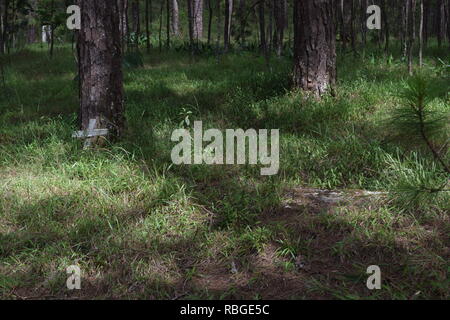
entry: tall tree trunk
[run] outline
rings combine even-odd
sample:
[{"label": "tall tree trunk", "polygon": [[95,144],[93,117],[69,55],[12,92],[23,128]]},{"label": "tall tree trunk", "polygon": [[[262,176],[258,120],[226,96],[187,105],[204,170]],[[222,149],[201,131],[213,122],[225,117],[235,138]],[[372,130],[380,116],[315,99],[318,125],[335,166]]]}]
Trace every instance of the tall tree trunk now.
[{"label": "tall tree trunk", "polygon": [[78,52],[80,87],[80,102],[79,119],[82,130],[88,129],[90,119],[97,119],[97,128],[108,128],[112,137],[118,137],[123,133],[124,123],[123,88],[122,61],[119,19],[119,10],[116,0],[112,3],[108,0],[77,0],[82,13],[81,20],[81,28],[78,33],[77,46]]},{"label": "tall tree trunk", "polygon": [[51,3],[51,21],[52,19],[51,26],[50,49],[50,57],[53,57],[54,48],[55,30],[55,25],[53,21],[54,19],[55,11],[54,4],[54,0],[52,0]]},{"label": "tall tree trunk", "polygon": [[408,72],[411,76],[413,73],[413,57],[414,35],[414,21],[413,17],[415,14],[414,10],[415,6],[415,0],[406,0],[407,2],[407,12],[408,12],[407,16],[409,17],[407,21],[407,39],[408,37],[407,44],[407,48],[408,68]]},{"label": "tall tree trunk", "polygon": [[350,12],[351,16],[350,23],[350,28],[351,44],[352,50],[354,55],[356,56],[357,53],[356,48],[356,37],[354,25],[356,21],[356,16],[354,0],[350,0],[350,7],[351,5]]},{"label": "tall tree trunk", "polygon": [[224,36],[224,49],[226,53],[228,51],[231,39],[231,27],[232,23],[233,5],[233,0],[225,0],[225,15]]},{"label": "tall tree trunk", "polygon": [[0,0],[0,54],[3,54],[5,50],[4,49],[4,13],[2,12],[6,11],[5,8],[5,2],[4,0]]},{"label": "tall tree trunk", "polygon": [[274,12],[276,28],[274,40],[276,40],[274,44],[276,52],[278,56],[281,56],[283,49],[284,34],[286,22],[286,7],[287,5],[286,0],[274,0]]},{"label": "tall tree trunk", "polygon": [[170,44],[171,38],[170,40],[171,30],[171,5],[170,7],[171,2],[170,0],[166,0],[166,48],[168,49],[170,48]]},{"label": "tall tree trunk", "polygon": [[419,63],[420,69],[423,65],[423,34],[424,14],[424,0],[419,0],[420,2],[420,17],[419,36]]},{"label": "tall tree trunk", "polygon": [[389,13],[387,9],[386,0],[382,0],[382,13],[383,27],[385,34],[384,33],[385,43],[385,53],[387,53],[389,49],[390,41],[390,32],[389,17]]},{"label": "tall tree trunk", "polygon": [[305,91],[310,92],[316,97],[320,97],[328,90],[333,88],[336,80],[336,49],[335,28],[332,22],[333,12],[333,1],[313,0],[294,0],[294,63],[293,78],[294,86]]},{"label": "tall tree trunk", "polygon": [[[344,0],[340,0],[340,26],[341,24],[340,36],[342,43],[342,47],[344,50],[345,52],[347,41],[346,24],[345,13],[346,13],[345,9],[345,5]],[[293,0],[295,1],[297,0]]]},{"label": "tall tree trunk", "polygon": [[212,29],[213,15],[213,9],[212,0],[207,0],[208,2],[208,9],[209,13],[208,24],[208,31],[207,40],[208,46],[211,42]]},{"label": "tall tree trunk", "polygon": [[190,31],[192,34],[192,38],[198,41],[199,40],[203,37],[203,0],[188,0],[188,17],[190,24]]},{"label": "tall tree trunk", "polygon": [[139,47],[139,41],[141,32],[140,23],[140,1],[138,0],[134,0],[132,5],[133,29],[135,40],[134,46],[135,46],[137,50]]},{"label": "tall tree trunk", "polygon": [[179,11],[178,0],[171,0],[172,9],[171,14],[171,27],[173,35],[177,37],[180,35],[179,26]]},{"label": "tall tree trunk", "polygon": [[126,47],[129,43],[129,32],[128,11],[128,0],[118,0],[119,16],[119,27],[120,35],[122,43],[122,50],[124,51]]},{"label": "tall tree trunk", "polygon": [[151,0],[146,0],[145,5],[145,18],[146,38],[146,43],[147,53],[150,53],[151,45],[151,38],[150,25],[152,18],[151,12],[152,10],[152,4]]},{"label": "tall tree trunk", "polygon": [[445,27],[445,0],[438,0],[438,9],[437,7],[438,13],[438,43],[439,49],[442,45],[442,42],[445,41],[446,28]]},{"label": "tall tree trunk", "polygon": [[246,41],[246,1],[244,0],[240,0],[239,3],[239,40],[242,46],[244,46]]}]

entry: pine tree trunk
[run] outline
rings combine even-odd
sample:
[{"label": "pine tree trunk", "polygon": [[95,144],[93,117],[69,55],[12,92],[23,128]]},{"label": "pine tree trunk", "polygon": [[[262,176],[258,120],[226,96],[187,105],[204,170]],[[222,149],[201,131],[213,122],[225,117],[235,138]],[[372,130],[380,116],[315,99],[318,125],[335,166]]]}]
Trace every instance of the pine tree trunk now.
[{"label": "pine tree trunk", "polygon": [[424,0],[419,0],[420,2],[420,16],[419,35],[419,63],[420,69],[423,65],[423,34],[424,14]]},{"label": "pine tree trunk", "polygon": [[208,46],[211,42],[212,29],[213,15],[213,9],[212,0],[207,0],[208,2],[208,9],[209,13],[208,24],[208,31],[207,40]]},{"label": "pine tree trunk", "polygon": [[229,48],[231,37],[231,26],[232,22],[233,4],[233,0],[225,0],[225,15],[224,36],[224,48],[225,52],[227,52]]},{"label": "pine tree trunk", "polygon": [[4,0],[0,0],[0,54],[3,54],[4,52],[4,12],[5,5]]},{"label": "pine tree trunk", "polygon": [[140,4],[139,0],[135,0],[132,5],[132,11],[133,25],[133,29],[135,40],[133,45],[134,45],[137,50],[139,47],[139,40],[141,31],[140,24]]},{"label": "pine tree trunk", "polygon": [[151,0],[146,0],[145,5],[145,18],[146,38],[146,43],[147,53],[150,53],[151,45],[151,41],[150,37],[151,37],[150,29],[151,11],[151,7],[152,5]]},{"label": "pine tree trunk", "polygon": [[305,91],[310,92],[315,96],[319,97],[329,90],[333,88],[336,80],[336,49],[335,28],[332,20],[333,14],[333,1],[329,0],[325,1],[321,0],[294,0],[294,63],[293,78],[294,86]]},{"label": "pine tree trunk", "polygon": [[171,0],[172,2],[171,21],[171,26],[172,34],[177,37],[180,35],[179,26],[179,11],[178,0]]},{"label": "pine tree trunk", "polygon": [[112,137],[119,137],[123,132],[124,124],[122,60],[121,48],[119,10],[117,2],[112,3],[108,0],[78,0],[82,14],[81,29],[78,33],[77,46],[78,52],[80,87],[80,102],[79,119],[82,130],[88,129],[90,119],[97,119],[97,128],[108,128]]},{"label": "pine tree trunk", "polygon": [[284,34],[286,22],[286,7],[287,5],[286,0],[274,0],[274,10],[276,29],[274,40],[275,40],[274,47],[275,45],[276,52],[278,56],[281,56],[283,49]]},{"label": "pine tree trunk", "polygon": [[203,37],[203,0],[188,0],[188,17],[190,24],[190,33],[192,34],[192,38],[198,41],[199,40]]},{"label": "pine tree trunk", "polygon": [[168,49],[170,48],[171,34],[171,0],[166,0],[166,48]]},{"label": "pine tree trunk", "polygon": [[122,43],[122,49],[123,51],[128,43],[129,45],[129,37],[128,16],[128,0],[118,0],[119,16],[119,25],[120,35]]},{"label": "pine tree trunk", "polygon": [[245,32],[246,26],[246,9],[245,11],[246,5],[246,1],[244,0],[240,0],[239,3],[239,21],[240,25],[239,30],[239,40],[242,46],[243,45],[244,47],[246,40],[246,36]]}]

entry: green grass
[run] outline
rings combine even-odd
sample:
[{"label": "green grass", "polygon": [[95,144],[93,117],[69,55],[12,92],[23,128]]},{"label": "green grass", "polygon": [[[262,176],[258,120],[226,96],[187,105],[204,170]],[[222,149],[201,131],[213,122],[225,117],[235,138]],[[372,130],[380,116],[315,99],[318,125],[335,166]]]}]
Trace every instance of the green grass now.
[{"label": "green grass", "polygon": [[[393,140],[385,122],[400,103],[398,96],[408,79],[405,63],[395,56],[389,59],[374,51],[365,57],[340,56],[337,96],[318,101],[306,101],[290,89],[290,60],[272,58],[273,72],[266,71],[264,60],[256,54],[243,52],[217,57],[192,57],[182,52],[154,52],[144,57],[145,68],[125,70],[127,132],[119,143],[88,151],[70,136],[76,128],[77,94],[73,56],[67,47],[58,48],[52,61],[41,48],[35,47],[12,54],[6,66],[6,88],[1,87],[0,106],[0,297],[5,298],[95,298],[164,299],[233,298],[409,299],[448,298],[449,246],[448,193],[441,194],[425,206],[406,210],[399,201],[381,201],[360,206],[321,208],[305,203],[293,209],[286,209],[286,194],[295,186],[349,190],[360,189],[387,191],[399,181],[444,180],[424,146]],[[281,129],[281,164],[278,176],[261,177],[256,166],[173,166],[170,159],[170,135],[187,116],[192,120],[203,120],[204,126],[220,128],[254,128]],[[426,54],[425,76],[438,90],[432,102],[435,109],[449,112],[448,80],[440,76],[438,57],[450,62],[448,51],[431,48]],[[77,263],[83,271],[82,290],[73,293],[66,289],[66,267]],[[382,290],[371,291],[366,288],[366,268],[374,263],[382,269]],[[298,268],[295,260],[300,257],[305,267]]]}]

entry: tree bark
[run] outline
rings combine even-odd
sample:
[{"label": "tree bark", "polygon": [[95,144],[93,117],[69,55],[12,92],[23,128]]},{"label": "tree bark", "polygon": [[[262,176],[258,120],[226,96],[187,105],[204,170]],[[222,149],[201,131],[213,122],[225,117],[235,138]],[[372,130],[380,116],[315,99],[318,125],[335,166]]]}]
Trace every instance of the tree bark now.
[{"label": "tree bark", "polygon": [[151,14],[152,8],[152,4],[151,0],[146,0],[145,5],[145,18],[146,38],[146,43],[147,53],[150,53],[151,45],[151,41],[150,36],[151,38],[150,25],[152,17]]},{"label": "tree bark", "polygon": [[274,0],[274,12],[276,28],[274,40],[274,45],[277,55],[281,56],[283,49],[284,34],[285,30],[286,20],[286,9],[287,5],[286,0]]},{"label": "tree bark", "polygon": [[294,60],[293,81],[295,87],[311,93],[315,96],[319,97],[334,87],[336,79],[336,47],[335,28],[332,22],[333,12],[333,0],[294,0]]},{"label": "tree bark", "polygon": [[414,34],[414,21],[413,17],[415,14],[415,0],[406,0],[407,2],[407,12],[408,12],[407,16],[409,17],[407,21],[407,48],[408,68],[408,72],[411,76],[413,73],[413,58]]},{"label": "tree bark", "polygon": [[77,44],[79,67],[80,89],[80,102],[79,119],[82,130],[88,129],[90,119],[97,119],[97,127],[109,129],[111,137],[119,137],[123,132],[124,124],[122,57],[121,49],[119,9],[116,0],[112,3],[107,0],[79,0],[78,3],[82,12],[81,23],[81,28],[77,34]]},{"label": "tree bark", "polygon": [[128,0],[118,0],[119,16],[119,30],[122,43],[122,49],[123,51],[128,43],[129,45],[129,32],[128,11]]},{"label": "tree bark", "polygon": [[141,32],[140,15],[140,4],[139,0],[135,0],[132,5],[132,10],[133,26],[132,24],[133,29],[135,42],[134,45],[138,50],[139,46],[139,41]]},{"label": "tree bark", "polygon": [[424,14],[424,0],[420,0],[420,16],[419,35],[419,67],[422,68],[423,64],[423,34]]},{"label": "tree bark", "polygon": [[208,31],[207,40],[208,46],[211,42],[212,29],[213,15],[213,11],[212,0],[207,0],[208,2],[208,9],[209,13],[208,24]]},{"label": "tree bark", "polygon": [[168,49],[170,48],[171,34],[171,2],[170,0],[166,0],[166,48]]},{"label": "tree bark", "polygon": [[229,48],[231,39],[231,27],[232,23],[233,5],[233,0],[225,0],[225,15],[224,36],[224,48],[225,52],[227,52]]},{"label": "tree bark", "polygon": [[171,0],[172,9],[171,12],[171,24],[172,34],[177,37],[180,35],[179,26],[179,11],[178,0]]},{"label": "tree bark", "polygon": [[203,36],[203,0],[188,0],[188,16],[190,32],[190,37],[194,40],[200,40]]},{"label": "tree bark", "polygon": [[4,12],[6,11],[5,8],[5,0],[0,0],[0,54],[3,54],[5,50],[4,49]]}]

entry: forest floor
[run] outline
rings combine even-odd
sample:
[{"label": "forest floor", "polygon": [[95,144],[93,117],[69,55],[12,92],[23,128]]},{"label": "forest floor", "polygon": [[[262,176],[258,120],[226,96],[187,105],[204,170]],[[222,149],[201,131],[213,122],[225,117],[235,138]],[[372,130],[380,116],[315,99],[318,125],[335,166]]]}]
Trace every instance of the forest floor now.
[{"label": "forest floor", "polygon": [[[387,193],[400,181],[426,176],[431,180],[439,178],[430,155],[419,145],[393,139],[392,128],[387,125],[391,113],[401,102],[399,95],[407,80],[406,64],[395,54],[387,56],[374,50],[364,56],[340,55],[337,94],[320,102],[306,100],[290,90],[290,59],[271,58],[272,72],[267,71],[263,59],[256,54],[240,51],[219,58],[212,56],[191,57],[187,52],[153,53],[144,57],[145,67],[125,70],[127,133],[121,142],[83,151],[82,143],[70,137],[76,128],[77,94],[75,63],[69,47],[57,48],[53,60],[38,47],[14,53],[6,59],[4,83],[0,85],[0,297],[6,299],[96,298],[131,299],[382,299],[449,299],[449,238],[450,230],[448,192],[412,209]],[[170,160],[172,131],[181,126],[186,117],[191,121],[200,120],[209,128],[280,129],[280,173],[271,177],[260,176],[258,166],[209,166],[205,165],[175,166]],[[442,74],[441,61],[450,61],[449,48],[431,48],[426,53],[424,74],[436,91],[432,104],[436,110],[449,111],[449,81]],[[82,272],[81,290],[69,291],[66,287],[66,267],[79,264]],[[378,264],[382,273],[382,290],[368,290],[366,268]]]}]

